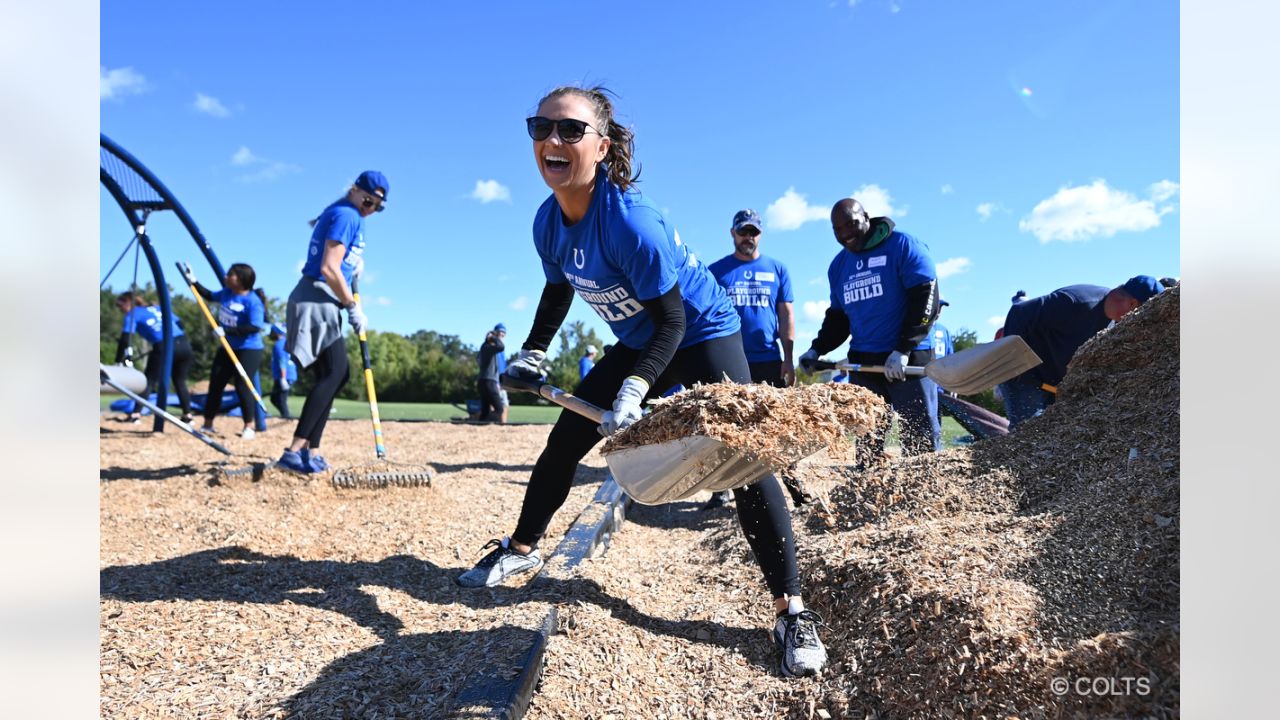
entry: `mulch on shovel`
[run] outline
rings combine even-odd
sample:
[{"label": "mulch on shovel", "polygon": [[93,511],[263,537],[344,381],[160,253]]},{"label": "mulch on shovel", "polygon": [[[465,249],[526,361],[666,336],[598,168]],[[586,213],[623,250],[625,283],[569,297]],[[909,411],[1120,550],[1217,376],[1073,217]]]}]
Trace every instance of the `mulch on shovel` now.
[{"label": "mulch on shovel", "polygon": [[652,413],[609,439],[604,446],[604,452],[659,443],[699,435],[708,436],[745,455],[779,468],[787,467],[820,448],[827,447],[838,453],[848,449],[848,433],[864,436],[883,427],[888,410],[880,398],[866,389],[851,384],[817,384],[782,389],[763,384],[745,385],[725,382],[697,386],[656,402]]}]

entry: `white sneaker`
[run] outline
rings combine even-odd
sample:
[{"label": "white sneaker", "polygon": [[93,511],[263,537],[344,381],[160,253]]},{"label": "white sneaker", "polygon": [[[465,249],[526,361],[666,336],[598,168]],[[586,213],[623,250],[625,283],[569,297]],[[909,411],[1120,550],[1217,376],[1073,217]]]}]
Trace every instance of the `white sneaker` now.
[{"label": "white sneaker", "polygon": [[255,438],[256,436],[255,430],[251,427],[248,427],[243,430],[241,437],[242,439],[251,440]]},{"label": "white sneaker", "polygon": [[527,554],[520,553],[509,547],[509,537],[501,540],[493,539],[484,545],[482,549],[495,548],[479,561],[474,568],[457,577],[457,584],[464,587],[493,587],[513,575],[540,568],[543,564],[539,550],[535,548]]},{"label": "white sneaker", "polygon": [[827,665],[827,653],[817,633],[817,628],[823,625],[821,617],[812,610],[805,609],[796,614],[784,614],[777,618],[774,630],[774,639],[782,654],[781,670],[786,677],[793,677],[816,674]]}]

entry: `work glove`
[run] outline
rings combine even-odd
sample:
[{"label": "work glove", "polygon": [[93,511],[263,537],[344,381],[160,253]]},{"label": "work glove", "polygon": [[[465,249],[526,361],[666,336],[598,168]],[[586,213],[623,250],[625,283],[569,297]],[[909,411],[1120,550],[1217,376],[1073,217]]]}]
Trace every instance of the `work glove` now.
[{"label": "work glove", "polygon": [[804,369],[810,372],[815,371],[814,363],[820,359],[820,354],[812,347],[799,357],[799,365]]},{"label": "work glove", "polygon": [[353,303],[346,308],[347,312],[348,320],[354,332],[359,335],[365,332],[367,324],[367,319],[359,303]]},{"label": "work glove", "polygon": [[364,265],[363,256],[360,254],[350,253],[346,259],[346,262],[352,267],[352,277],[358,278],[362,276]]},{"label": "work glove", "polygon": [[600,427],[600,433],[606,437],[634,423],[642,417],[641,404],[649,389],[649,384],[637,376],[631,376],[625,379],[616,397],[611,410],[604,413]]},{"label": "work glove", "polygon": [[195,285],[197,282],[196,277],[189,264],[185,262],[178,262],[178,269],[186,281],[190,285]]},{"label": "work glove", "polygon": [[522,349],[516,360],[507,367],[506,374],[520,380],[542,382],[546,377],[541,369],[541,365],[545,358],[546,354],[543,350],[534,350]]},{"label": "work glove", "polygon": [[291,384],[286,380],[282,379],[279,384],[283,392],[287,392],[291,389]]},{"label": "work glove", "polygon": [[908,364],[908,356],[896,350],[889,355],[884,364],[885,370],[884,374],[889,381],[900,381],[908,379],[905,370]]}]

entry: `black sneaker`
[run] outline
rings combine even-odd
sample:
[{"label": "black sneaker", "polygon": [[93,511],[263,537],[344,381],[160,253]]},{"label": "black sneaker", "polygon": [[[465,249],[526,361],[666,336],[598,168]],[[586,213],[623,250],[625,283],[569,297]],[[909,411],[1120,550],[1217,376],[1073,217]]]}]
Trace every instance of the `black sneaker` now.
[{"label": "black sneaker", "polygon": [[821,618],[816,612],[807,609],[795,614],[786,613],[777,617],[774,632],[774,639],[782,653],[781,670],[786,677],[795,677],[816,674],[827,665],[827,653],[817,633],[817,628],[824,624]]},{"label": "black sneaker", "polygon": [[733,500],[732,491],[725,490],[713,493],[711,498],[700,508],[705,511],[717,509],[725,506]]},{"label": "black sneaker", "polygon": [[456,580],[457,584],[464,587],[491,587],[499,584],[511,576],[528,571],[538,569],[544,564],[536,547],[526,555],[509,548],[509,537],[501,540],[494,539],[483,545],[481,549],[495,548],[477,563],[475,567],[459,576]]}]

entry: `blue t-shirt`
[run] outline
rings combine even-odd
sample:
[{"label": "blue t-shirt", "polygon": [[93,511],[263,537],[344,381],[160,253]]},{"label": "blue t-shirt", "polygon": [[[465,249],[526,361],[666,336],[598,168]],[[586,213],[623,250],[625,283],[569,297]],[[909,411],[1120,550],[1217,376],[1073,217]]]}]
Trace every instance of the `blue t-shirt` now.
[{"label": "blue t-shirt", "polygon": [[[151,344],[158,344],[163,342],[163,314],[157,306],[139,306],[132,309],[124,316],[123,332],[128,333],[136,332]],[[173,334],[174,339],[184,335],[180,320],[175,319]]]},{"label": "blue t-shirt", "polygon": [[1077,349],[1094,335],[1107,327],[1110,321],[1105,315],[1104,300],[1110,289],[1102,286],[1082,284],[1061,288],[1049,294],[1014,304],[1007,313],[1004,328],[1004,336],[1018,335],[1022,337],[1044,363],[1018,377],[1034,384],[1046,383],[1056,386],[1065,376],[1067,365]]},{"label": "blue t-shirt", "polygon": [[533,226],[534,243],[549,283],[569,282],[580,297],[608,324],[621,343],[633,349],[644,349],[654,333],[654,322],[639,301],[657,298],[679,283],[686,317],[686,329],[680,348],[737,332],[741,324],[725,293],[695,254],[682,242],[677,232],[666,222],[658,208],[633,188],[625,192],[609,181],[603,170],[598,176],[589,209],[581,221],[567,227],[554,194],[538,209]]},{"label": "blue t-shirt", "polygon": [[749,362],[763,362],[780,361],[782,357],[779,342],[777,306],[779,302],[794,302],[789,272],[781,262],[763,255],[753,260],[744,261],[731,254],[710,265],[709,269],[720,285],[726,289],[731,303],[741,318],[744,349]]},{"label": "blue t-shirt", "polygon": [[934,360],[954,353],[952,341],[948,328],[939,323],[935,323],[930,331],[914,349],[919,350],[932,350]]},{"label": "blue t-shirt", "polygon": [[237,335],[227,334],[226,339],[233,350],[244,349],[264,349],[264,343],[260,331],[265,325],[265,310],[261,299],[252,291],[239,296],[225,287],[212,293],[212,300],[219,304],[217,319],[222,328],[228,329],[252,325],[260,330],[247,335]]},{"label": "blue t-shirt", "polygon": [[594,362],[589,357],[583,356],[579,361],[579,372],[580,380],[584,379],[594,366]]},{"label": "blue t-shirt", "polygon": [[906,305],[905,290],[936,279],[935,266],[927,251],[927,246],[910,235],[894,230],[883,242],[871,249],[856,253],[843,248],[830,264],[828,275],[831,291],[830,306],[845,311],[850,324],[850,352],[888,352],[894,350],[901,333]]},{"label": "blue t-shirt", "polygon": [[321,268],[324,253],[330,240],[340,242],[347,248],[340,269],[349,286],[357,259],[364,253],[365,242],[363,236],[364,219],[356,207],[348,199],[344,198],[329,205],[322,213],[318,219],[309,242],[307,258],[302,270],[304,276],[317,280],[322,279]]},{"label": "blue t-shirt", "polygon": [[284,338],[280,338],[273,344],[271,366],[273,380],[279,381],[283,369],[286,381],[292,384],[297,381],[297,367],[292,358],[286,350]]}]

